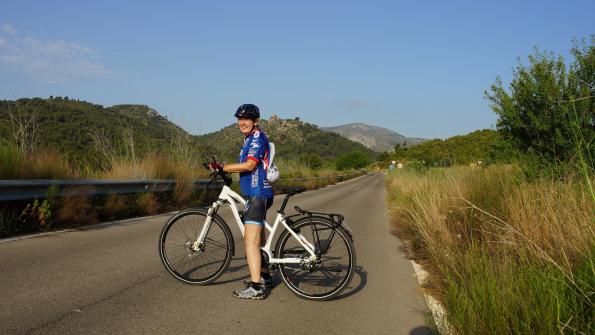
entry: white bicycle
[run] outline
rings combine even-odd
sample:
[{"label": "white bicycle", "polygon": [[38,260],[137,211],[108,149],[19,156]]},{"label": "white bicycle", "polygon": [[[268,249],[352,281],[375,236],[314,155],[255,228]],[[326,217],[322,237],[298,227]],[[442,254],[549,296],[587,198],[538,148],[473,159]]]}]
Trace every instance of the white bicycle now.
[{"label": "white bicycle", "polygon": [[[337,296],[350,282],[356,267],[356,255],[351,231],[343,221],[343,215],[307,211],[295,206],[297,214],[286,217],[284,211],[290,197],[306,190],[298,186],[284,189],[287,193],[272,226],[265,222],[265,226],[269,233],[266,243],[261,249],[264,264],[270,264],[272,269],[278,269],[283,281],[290,290],[302,298],[313,300],[328,300]],[[237,206],[246,204],[245,200],[230,188],[231,179],[226,172],[218,172],[211,175],[214,179],[219,176],[223,178],[225,184],[217,200],[209,207],[191,208],[178,213],[167,221],[161,232],[159,242],[159,250],[161,261],[169,273],[175,278],[187,284],[205,285],[213,282],[226,271],[235,252],[234,240],[229,227],[217,212],[222,205],[229,205],[242,236],[244,232],[242,221],[243,212],[239,211]],[[270,249],[276,230],[283,229],[276,243],[275,250]]]}]

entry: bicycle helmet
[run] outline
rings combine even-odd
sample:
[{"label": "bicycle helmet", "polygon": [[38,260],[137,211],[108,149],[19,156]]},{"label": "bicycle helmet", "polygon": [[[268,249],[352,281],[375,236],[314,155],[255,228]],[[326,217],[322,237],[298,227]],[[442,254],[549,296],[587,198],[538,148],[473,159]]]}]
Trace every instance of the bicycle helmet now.
[{"label": "bicycle helmet", "polygon": [[259,109],[256,105],[250,104],[244,104],[240,106],[239,106],[234,116],[237,118],[248,118],[254,120],[260,118],[260,114]]}]

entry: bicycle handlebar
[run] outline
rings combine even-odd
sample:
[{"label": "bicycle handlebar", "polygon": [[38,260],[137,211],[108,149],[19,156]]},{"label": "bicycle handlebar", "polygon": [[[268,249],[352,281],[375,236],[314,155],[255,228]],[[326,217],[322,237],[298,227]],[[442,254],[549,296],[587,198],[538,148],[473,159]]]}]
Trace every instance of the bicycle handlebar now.
[{"label": "bicycle handlebar", "polygon": [[[230,175],[226,172],[222,170],[214,170],[216,171],[212,171],[210,175],[213,180],[214,180],[219,176],[221,177],[226,185],[229,186],[231,185],[233,181]],[[210,163],[206,163],[210,161],[204,162],[203,165],[206,169],[210,170],[209,166],[210,164],[214,163],[218,163],[214,156],[211,156],[211,159]]]}]

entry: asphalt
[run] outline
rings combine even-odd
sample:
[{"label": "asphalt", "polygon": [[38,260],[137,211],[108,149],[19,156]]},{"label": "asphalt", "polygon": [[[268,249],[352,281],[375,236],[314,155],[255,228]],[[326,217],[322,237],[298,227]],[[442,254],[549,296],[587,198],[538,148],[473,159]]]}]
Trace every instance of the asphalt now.
[{"label": "asphalt", "polygon": [[[337,212],[343,214],[354,232],[357,255],[357,270],[349,287],[336,300],[320,302],[301,299],[285,287],[278,276],[274,277],[275,286],[264,301],[237,300],[230,293],[249,277],[238,229],[228,210],[221,211],[236,238],[236,254],[228,271],[215,284],[207,286],[191,286],[178,282],[166,273],[159,260],[157,245],[159,233],[168,215],[87,227],[15,240],[0,240],[0,334],[185,334],[194,333],[217,334],[279,334],[426,334],[431,332],[425,325],[427,310],[411,264],[400,249],[402,243],[390,232],[383,175],[373,174],[294,196],[290,201],[290,208],[297,204],[311,210]],[[271,223],[282,199],[276,198],[267,220]]]}]

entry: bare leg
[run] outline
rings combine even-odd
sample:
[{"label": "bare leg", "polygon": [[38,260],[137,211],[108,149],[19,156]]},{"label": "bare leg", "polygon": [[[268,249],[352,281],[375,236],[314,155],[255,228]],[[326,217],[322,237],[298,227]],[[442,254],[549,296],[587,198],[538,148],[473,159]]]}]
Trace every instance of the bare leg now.
[{"label": "bare leg", "polygon": [[261,233],[263,233],[263,229],[260,225],[254,224],[245,224],[244,238],[245,248],[245,252],[248,265],[252,282],[260,283],[261,279],[261,256],[260,252],[261,238]]}]

